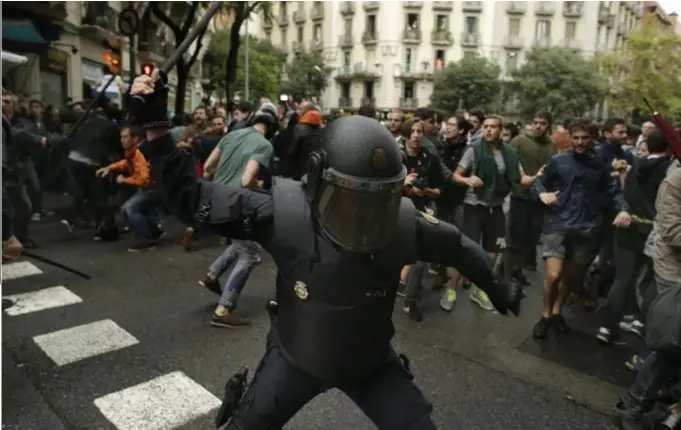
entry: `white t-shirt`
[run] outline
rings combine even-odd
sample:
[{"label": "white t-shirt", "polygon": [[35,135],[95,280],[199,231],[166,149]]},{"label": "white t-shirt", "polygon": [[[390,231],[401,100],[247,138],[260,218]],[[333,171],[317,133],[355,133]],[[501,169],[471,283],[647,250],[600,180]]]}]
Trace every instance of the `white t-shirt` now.
[{"label": "white t-shirt", "polygon": [[[124,86],[125,85],[120,76],[116,76],[116,77],[106,89],[105,92],[110,93],[116,93],[119,99],[121,96],[121,91]],[[95,90],[99,93],[103,90],[107,82],[111,79],[112,75],[111,74],[107,74],[102,77],[97,86]]]}]

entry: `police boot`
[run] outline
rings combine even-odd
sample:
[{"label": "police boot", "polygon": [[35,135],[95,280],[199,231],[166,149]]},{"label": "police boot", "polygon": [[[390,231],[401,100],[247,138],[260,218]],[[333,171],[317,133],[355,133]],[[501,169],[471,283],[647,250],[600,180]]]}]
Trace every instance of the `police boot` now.
[{"label": "police boot", "polygon": [[523,290],[520,286],[516,284],[512,284],[510,293],[508,309],[511,312],[516,316],[518,316],[520,312],[520,306],[521,300],[525,298],[525,294]]},{"label": "police boot", "polygon": [[215,424],[218,429],[226,425],[229,420],[237,410],[244,393],[248,376],[248,368],[244,368],[239,372],[232,376],[227,382],[225,386],[225,392],[222,403],[215,420]]}]

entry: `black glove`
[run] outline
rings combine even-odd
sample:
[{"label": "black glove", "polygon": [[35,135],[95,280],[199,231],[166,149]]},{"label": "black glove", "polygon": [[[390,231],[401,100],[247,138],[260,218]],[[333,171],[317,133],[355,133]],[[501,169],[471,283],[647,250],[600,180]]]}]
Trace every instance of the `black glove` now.
[{"label": "black glove", "polygon": [[126,95],[126,102],[127,114],[126,118],[127,122],[147,128],[170,128],[170,123],[168,117],[167,104],[169,91],[167,85],[168,79],[166,73],[160,72],[159,79],[156,81],[154,93],[146,95],[139,94],[132,96],[129,93],[131,86]]}]

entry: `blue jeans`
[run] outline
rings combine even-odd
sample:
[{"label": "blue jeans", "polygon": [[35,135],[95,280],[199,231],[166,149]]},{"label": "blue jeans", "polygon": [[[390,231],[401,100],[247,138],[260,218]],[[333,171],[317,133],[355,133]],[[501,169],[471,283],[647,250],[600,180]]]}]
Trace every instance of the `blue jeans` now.
[{"label": "blue jeans", "polygon": [[221,256],[216,259],[210,267],[210,273],[218,279],[236,259],[236,263],[222,289],[222,293],[219,303],[229,309],[235,309],[237,301],[252,271],[258,260],[259,248],[256,242],[243,240],[232,240],[232,244],[227,247]]},{"label": "blue jeans", "polygon": [[140,189],[125,202],[121,208],[121,213],[125,223],[128,225],[138,243],[145,245],[154,243],[157,239],[153,237],[158,231],[158,218],[159,208],[162,203],[162,196],[157,190],[146,190]]},{"label": "blue jeans", "polygon": [[[637,375],[635,382],[620,400],[625,413],[631,418],[638,419],[652,407],[654,399],[657,393],[666,381],[678,375],[679,370],[681,370],[681,354],[675,353],[668,353],[652,352],[645,360]],[[656,277],[656,283],[661,284],[667,288],[681,288],[681,283],[666,280]]]}]

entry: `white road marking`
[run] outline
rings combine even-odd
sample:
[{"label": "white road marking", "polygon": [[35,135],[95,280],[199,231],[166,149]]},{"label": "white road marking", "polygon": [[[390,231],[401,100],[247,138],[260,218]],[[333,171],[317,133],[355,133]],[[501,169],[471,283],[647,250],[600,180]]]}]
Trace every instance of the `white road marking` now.
[{"label": "white road marking", "polygon": [[6,313],[11,316],[15,316],[78,303],[83,301],[81,298],[63,286],[57,286],[40,290],[6,297],[14,301],[14,305],[6,310]]},{"label": "white road marking", "polygon": [[112,393],[97,399],[93,402],[106,418],[119,430],[167,430],[179,427],[219,407],[221,403],[215,396],[181,372],[177,371],[161,376],[147,382]]},{"label": "white road marking", "polygon": [[70,328],[34,337],[35,342],[59,367],[91,357],[125,348],[140,343],[137,339],[111,320],[100,321]]},{"label": "white road marking", "polygon": [[18,262],[7,264],[3,264],[1,269],[2,275],[2,280],[5,281],[21,278],[23,277],[41,274],[44,273],[40,269],[31,263],[27,261]]}]

